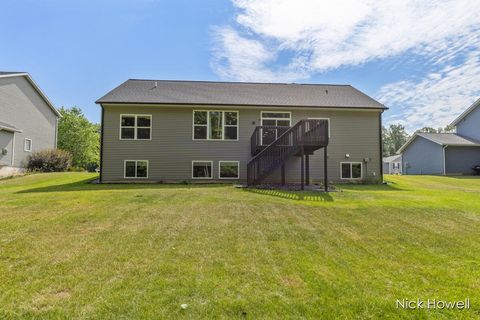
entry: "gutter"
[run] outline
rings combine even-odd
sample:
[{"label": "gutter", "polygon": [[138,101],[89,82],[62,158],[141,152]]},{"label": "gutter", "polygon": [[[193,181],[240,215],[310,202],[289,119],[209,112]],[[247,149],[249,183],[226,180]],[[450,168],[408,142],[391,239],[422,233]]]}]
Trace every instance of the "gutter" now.
[{"label": "gutter", "polygon": [[382,129],[382,118],[383,110],[379,115],[379,150],[380,168],[380,175],[381,183],[385,182],[384,181],[383,176],[383,148]]},{"label": "gutter", "polygon": [[15,132],[13,133],[12,146],[12,153],[11,162],[11,166],[14,167],[14,163],[15,151]]},{"label": "gutter", "polygon": [[291,105],[283,105],[261,104],[251,104],[225,103],[187,102],[177,103],[179,102],[139,102],[111,101],[103,101],[100,99],[94,102],[100,105],[104,104],[107,105],[121,105],[154,106],[175,106],[173,107],[182,106],[188,107],[197,106],[207,106],[230,107],[234,108],[243,107],[248,108],[248,107],[257,109],[260,108],[271,108],[312,109],[318,110],[319,109],[329,109],[352,110],[367,110],[384,111],[389,109],[385,106],[371,107],[349,106],[343,106],[339,105],[333,106]]},{"label": "gutter", "polygon": [[446,158],[445,154],[446,154],[445,150],[448,146],[449,145],[445,145],[442,147],[443,155],[443,175],[446,176]]},{"label": "gutter", "polygon": [[101,123],[100,142],[100,169],[99,182],[102,183],[103,162],[103,150],[104,124],[104,109],[103,105],[100,104],[101,108],[102,108],[101,117]]}]

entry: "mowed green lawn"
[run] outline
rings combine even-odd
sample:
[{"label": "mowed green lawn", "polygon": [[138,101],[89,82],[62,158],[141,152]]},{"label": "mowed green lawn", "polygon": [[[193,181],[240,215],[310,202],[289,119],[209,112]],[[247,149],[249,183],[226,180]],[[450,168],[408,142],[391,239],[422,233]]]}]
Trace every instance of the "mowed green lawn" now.
[{"label": "mowed green lawn", "polygon": [[[386,177],[391,184],[383,186],[341,186],[342,192],[325,194],[312,192],[250,191],[223,185],[95,185],[86,183],[96,175],[82,173],[34,174],[0,181],[0,318],[186,318],[313,318],[317,319],[422,318],[480,318],[480,178],[428,177],[430,176]],[[398,310],[394,302],[402,298],[456,300],[470,298],[471,308],[467,310]]]}]

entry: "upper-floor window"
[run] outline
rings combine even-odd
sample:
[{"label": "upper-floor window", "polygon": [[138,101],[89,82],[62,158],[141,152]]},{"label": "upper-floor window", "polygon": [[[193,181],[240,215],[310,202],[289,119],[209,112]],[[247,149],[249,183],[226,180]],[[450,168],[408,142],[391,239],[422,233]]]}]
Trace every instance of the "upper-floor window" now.
[{"label": "upper-floor window", "polygon": [[146,115],[122,114],[120,117],[120,140],[151,140],[151,125],[152,115]]},{"label": "upper-floor window", "polygon": [[27,138],[25,138],[24,143],[24,151],[29,152],[33,151],[32,150],[32,140]]},{"label": "upper-floor window", "polygon": [[193,140],[238,140],[238,111],[213,111],[195,110],[193,113]]},{"label": "upper-floor window", "polygon": [[281,112],[265,111],[261,111],[261,125],[266,126],[285,127],[283,128],[262,128],[261,136],[262,138],[261,145],[267,145],[271,143],[275,140],[288,129],[291,125],[291,112]]}]

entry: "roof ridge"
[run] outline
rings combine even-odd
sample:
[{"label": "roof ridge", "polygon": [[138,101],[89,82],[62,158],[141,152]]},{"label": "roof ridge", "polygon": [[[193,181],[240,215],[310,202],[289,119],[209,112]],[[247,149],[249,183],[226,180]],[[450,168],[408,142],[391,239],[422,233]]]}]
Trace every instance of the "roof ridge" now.
[{"label": "roof ridge", "polygon": [[338,84],[316,83],[297,83],[291,82],[293,83],[279,82],[262,82],[240,81],[226,81],[204,80],[179,80],[157,79],[148,79],[130,78],[126,81],[150,81],[173,82],[184,82],[207,83],[214,83],[237,84],[255,84],[278,85],[290,85],[321,86],[319,85],[328,86],[349,86],[354,88],[351,84]]},{"label": "roof ridge", "polygon": [[452,134],[459,135],[455,132],[418,132],[416,133],[423,134]]}]

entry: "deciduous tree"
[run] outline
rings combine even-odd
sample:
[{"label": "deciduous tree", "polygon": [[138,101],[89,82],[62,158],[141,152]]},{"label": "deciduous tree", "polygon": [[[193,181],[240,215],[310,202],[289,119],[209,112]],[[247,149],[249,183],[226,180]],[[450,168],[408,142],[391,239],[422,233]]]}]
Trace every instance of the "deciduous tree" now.
[{"label": "deciduous tree", "polygon": [[91,122],[86,118],[81,109],[77,107],[67,108],[63,107],[59,110],[62,116],[59,121],[58,130],[58,139],[57,148],[69,151],[73,157],[73,165],[88,169],[92,169],[98,167],[99,163],[100,137],[99,125]]}]

